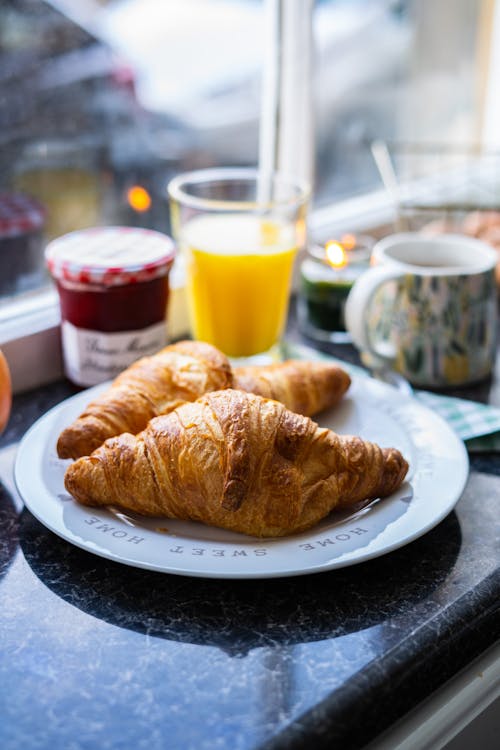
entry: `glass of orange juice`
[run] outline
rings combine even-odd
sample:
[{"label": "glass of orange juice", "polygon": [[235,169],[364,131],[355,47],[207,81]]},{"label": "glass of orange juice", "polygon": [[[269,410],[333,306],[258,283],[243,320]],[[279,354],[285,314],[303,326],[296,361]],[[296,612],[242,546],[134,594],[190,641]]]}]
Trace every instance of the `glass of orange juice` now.
[{"label": "glass of orange juice", "polygon": [[286,323],[293,268],[297,250],[304,245],[309,187],[298,180],[288,179],[277,174],[262,178],[256,168],[220,168],[194,171],[174,178],[168,186],[173,232],[185,261],[189,316],[193,338],[211,343],[235,361],[264,362],[279,358],[279,345]]}]

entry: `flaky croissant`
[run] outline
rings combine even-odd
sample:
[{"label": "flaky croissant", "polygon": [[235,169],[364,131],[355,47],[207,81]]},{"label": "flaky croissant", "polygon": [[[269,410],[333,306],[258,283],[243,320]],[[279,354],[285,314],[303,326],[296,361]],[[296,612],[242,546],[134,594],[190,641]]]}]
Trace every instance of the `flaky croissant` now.
[{"label": "flaky croissant", "polygon": [[121,373],[107,390],[89,404],[81,415],[74,422],[61,432],[57,442],[57,453],[60,458],[76,458],[89,454],[103,443],[106,439],[125,432],[137,433],[144,429],[151,418],[170,411],[185,401],[193,401],[205,392],[227,388],[232,384],[232,374],[229,362],[225,355],[211,345],[200,342],[184,341],[166,347],[153,356],[141,358]]},{"label": "flaky croissant", "polygon": [[288,360],[288,361],[262,366],[237,367],[233,369],[233,388],[279,401],[289,409],[304,416],[311,416],[337,404],[350,386],[351,380],[347,372],[334,364],[320,361]]},{"label": "flaky croissant", "polygon": [[282,536],[309,528],[334,509],[349,508],[363,501],[389,495],[401,485],[409,466],[399,451],[393,448],[383,449],[358,437],[340,436],[328,429],[318,427],[311,419],[295,414],[276,401],[230,389],[207,394],[194,402],[185,404],[169,414],[153,419],[145,430],[137,436],[123,434],[107,441],[89,457],[83,457],[68,467],[65,477],[65,488],[80,503],[93,506],[111,505],[146,515],[192,520],[259,537]]},{"label": "flaky croissant", "polygon": [[153,356],[140,359],[119,375],[108,389],[88,405],[84,412],[60,434],[57,444],[57,452],[60,458],[76,458],[89,454],[110,437],[126,432],[135,434],[144,429],[151,418],[171,411],[185,401],[193,401],[205,393],[230,387],[242,389],[282,401],[289,408],[309,416],[337,403],[350,385],[349,375],[337,366],[324,362],[291,361],[265,367],[236,368],[233,372],[226,356],[213,346],[202,342],[183,341],[166,347]]}]

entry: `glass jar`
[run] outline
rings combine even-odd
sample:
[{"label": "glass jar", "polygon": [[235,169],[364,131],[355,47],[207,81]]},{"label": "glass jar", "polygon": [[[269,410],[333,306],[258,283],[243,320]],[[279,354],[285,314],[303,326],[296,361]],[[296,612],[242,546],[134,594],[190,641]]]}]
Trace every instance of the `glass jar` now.
[{"label": "glass jar", "polygon": [[327,243],[324,247],[320,245],[313,245],[308,248],[308,252],[300,267],[300,284],[298,304],[298,321],[301,332],[316,341],[335,343],[348,343],[351,339],[345,328],[344,309],[347,297],[356,279],[368,268],[373,242],[372,238],[347,235],[338,242],[334,241]]},{"label": "glass jar", "polygon": [[43,245],[42,236],[45,220],[45,210],[39,202],[22,193],[5,193],[0,195],[0,295],[8,295],[29,290],[42,285],[46,277],[43,259]]},{"label": "glass jar", "polygon": [[169,273],[175,254],[173,241],[167,235],[151,230],[127,227],[109,227],[83,230],[71,233],[51,242],[46,249],[47,264],[58,289],[60,299],[63,358],[66,375],[77,385],[90,386],[115,377],[139,357],[151,355],[163,347],[167,340],[166,318],[169,288]]}]

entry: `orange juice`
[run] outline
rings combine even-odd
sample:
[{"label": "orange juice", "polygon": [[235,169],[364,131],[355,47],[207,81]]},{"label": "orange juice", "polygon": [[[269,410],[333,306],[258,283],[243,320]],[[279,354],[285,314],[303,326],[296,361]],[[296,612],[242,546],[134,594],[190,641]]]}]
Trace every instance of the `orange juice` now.
[{"label": "orange juice", "polygon": [[278,343],[285,327],[292,271],[296,248],[294,225],[273,220],[264,220],[256,215],[226,214],[225,215],[199,216],[186,224],[182,234],[182,245],[186,254],[188,300],[193,335],[197,339],[209,342],[231,357],[246,357],[266,352]]}]

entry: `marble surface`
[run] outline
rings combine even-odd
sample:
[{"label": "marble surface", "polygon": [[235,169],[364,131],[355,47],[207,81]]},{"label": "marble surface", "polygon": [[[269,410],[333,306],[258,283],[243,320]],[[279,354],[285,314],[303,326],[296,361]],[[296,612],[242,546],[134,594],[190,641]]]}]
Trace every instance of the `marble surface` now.
[{"label": "marble surface", "polygon": [[64,381],[16,398],[10,423],[0,442],[0,747],[4,750],[52,748],[227,750],[327,747],[360,748],[492,644],[500,637],[500,542],[498,514],[500,499],[500,455],[472,456],[470,479],[457,507],[429,534],[403,548],[367,563],[327,573],[281,580],[243,581],[204,580],[149,572],[109,562],[68,544],[44,528],[25,508],[16,492],[12,474],[18,441],[40,414],[77,390]]}]

